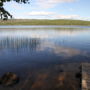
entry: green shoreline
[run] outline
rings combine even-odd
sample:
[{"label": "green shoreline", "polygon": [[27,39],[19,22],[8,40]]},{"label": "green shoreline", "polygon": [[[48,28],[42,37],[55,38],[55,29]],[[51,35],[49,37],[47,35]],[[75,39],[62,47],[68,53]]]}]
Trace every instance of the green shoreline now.
[{"label": "green shoreline", "polygon": [[57,20],[50,20],[44,19],[46,20],[42,20],[38,19],[40,20],[30,19],[11,19],[13,20],[8,20],[6,21],[0,20],[0,25],[77,25],[86,26],[90,26],[90,21],[74,20],[61,20],[63,19],[59,20],[61,19]]}]

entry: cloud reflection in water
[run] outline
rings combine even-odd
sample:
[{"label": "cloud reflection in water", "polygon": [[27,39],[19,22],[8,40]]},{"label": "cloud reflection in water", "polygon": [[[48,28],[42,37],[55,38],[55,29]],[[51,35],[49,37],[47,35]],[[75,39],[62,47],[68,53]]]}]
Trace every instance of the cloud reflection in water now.
[{"label": "cloud reflection in water", "polygon": [[[49,51],[47,52],[53,54],[60,56],[63,56],[61,57],[65,58],[71,57],[79,55],[88,56],[88,54],[87,50],[81,50],[77,48],[81,48],[79,45],[79,43],[85,46],[86,45],[87,45],[86,41],[89,42],[89,36],[90,30],[87,30],[87,32],[84,30],[83,29],[81,33],[81,30],[69,29],[71,30],[64,29],[60,30],[56,29],[53,29],[49,30],[51,29],[46,30],[44,29],[40,30],[38,29],[34,30],[30,29],[31,30],[1,30],[0,33],[0,52],[1,54],[3,49],[4,50],[10,52],[7,50],[12,49],[13,52],[16,52],[14,51],[15,49],[17,54],[17,52],[22,53],[22,49],[26,54],[29,49],[29,52],[37,52],[37,53],[42,51],[44,54],[45,50]],[[64,43],[60,42],[63,41],[66,40],[66,42]],[[83,38],[83,36],[88,36],[85,38]],[[70,45],[70,47],[67,47],[67,45]],[[73,46],[76,47],[76,48],[73,48]],[[83,48],[85,47],[81,47]],[[77,45],[74,45],[75,44]]]},{"label": "cloud reflection in water", "polygon": [[72,48],[68,48],[57,45],[55,43],[46,41],[46,42],[41,43],[40,48],[38,48],[38,51],[42,51],[47,50],[51,53],[53,53],[59,56],[63,56],[61,57],[65,58],[71,57],[79,55],[87,56],[87,52],[85,51],[81,51],[77,49]]}]

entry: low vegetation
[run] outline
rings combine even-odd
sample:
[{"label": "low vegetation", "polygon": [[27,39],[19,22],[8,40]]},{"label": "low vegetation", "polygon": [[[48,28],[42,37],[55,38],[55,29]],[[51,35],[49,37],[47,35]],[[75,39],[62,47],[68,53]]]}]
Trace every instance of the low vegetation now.
[{"label": "low vegetation", "polygon": [[42,20],[28,19],[11,19],[13,20],[8,20],[6,21],[0,20],[0,25],[79,25],[86,26],[90,26],[90,21],[74,20]]}]

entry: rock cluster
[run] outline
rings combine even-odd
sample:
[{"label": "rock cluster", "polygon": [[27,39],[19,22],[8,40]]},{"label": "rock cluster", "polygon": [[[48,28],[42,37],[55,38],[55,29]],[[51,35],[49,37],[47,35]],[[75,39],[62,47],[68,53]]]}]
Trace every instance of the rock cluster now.
[{"label": "rock cluster", "polygon": [[11,86],[19,82],[19,78],[16,74],[11,72],[8,72],[4,74],[0,79],[0,84],[1,84],[5,86]]}]

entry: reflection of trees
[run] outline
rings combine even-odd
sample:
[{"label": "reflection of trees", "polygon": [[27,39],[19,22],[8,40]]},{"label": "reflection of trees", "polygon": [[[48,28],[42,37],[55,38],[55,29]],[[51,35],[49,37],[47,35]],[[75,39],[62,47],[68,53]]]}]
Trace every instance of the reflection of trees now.
[{"label": "reflection of trees", "polygon": [[8,49],[21,50],[21,49],[24,50],[22,49],[26,50],[24,49],[32,50],[36,49],[38,44],[40,43],[40,40],[36,38],[9,38],[7,37],[0,40],[0,49]]}]

